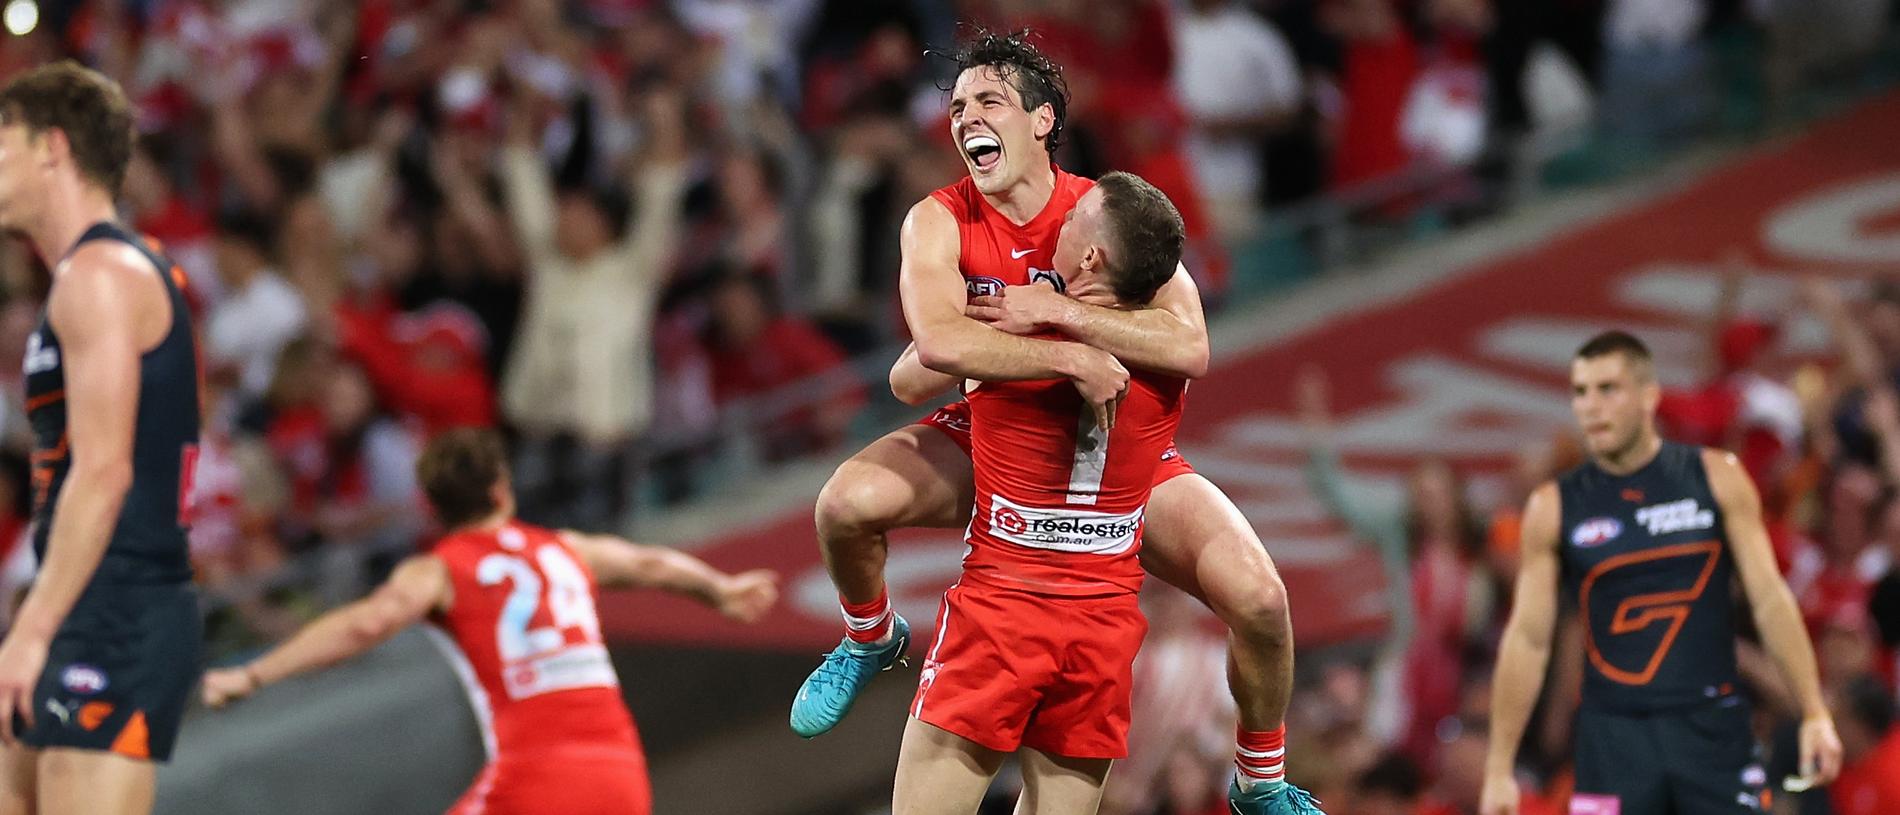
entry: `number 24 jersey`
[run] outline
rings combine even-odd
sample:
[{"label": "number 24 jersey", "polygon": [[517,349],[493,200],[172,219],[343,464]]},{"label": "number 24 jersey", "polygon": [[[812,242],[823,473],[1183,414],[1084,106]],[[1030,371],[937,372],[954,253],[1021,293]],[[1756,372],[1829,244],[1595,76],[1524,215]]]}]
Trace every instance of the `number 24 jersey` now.
[{"label": "number 24 jersey", "polygon": [[450,656],[471,696],[491,759],[576,747],[612,747],[638,751],[637,735],[600,633],[593,576],[583,560],[556,532],[512,521],[493,530],[468,530],[443,538],[431,552],[446,564],[454,593],[449,611],[436,614],[431,621],[454,642]]}]

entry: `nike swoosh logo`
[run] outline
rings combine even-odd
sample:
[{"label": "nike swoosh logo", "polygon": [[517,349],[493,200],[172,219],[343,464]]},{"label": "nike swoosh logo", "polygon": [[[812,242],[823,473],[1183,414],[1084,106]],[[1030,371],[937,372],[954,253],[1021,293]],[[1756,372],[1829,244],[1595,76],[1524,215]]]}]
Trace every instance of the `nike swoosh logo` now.
[{"label": "nike swoosh logo", "polygon": [[1011,255],[1012,259],[1019,259],[1026,255],[1033,253],[1036,250],[1032,249],[1016,250],[1011,250]]}]

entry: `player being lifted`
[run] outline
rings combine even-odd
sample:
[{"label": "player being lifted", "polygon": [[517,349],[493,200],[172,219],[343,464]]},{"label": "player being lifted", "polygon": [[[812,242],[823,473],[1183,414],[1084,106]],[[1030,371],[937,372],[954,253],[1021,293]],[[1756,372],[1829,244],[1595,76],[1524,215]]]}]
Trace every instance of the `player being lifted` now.
[{"label": "player being lifted", "polygon": [[[1114,759],[1126,756],[1133,661],[1147,628],[1137,600],[1142,519],[1156,468],[1180,421],[1186,380],[1165,374],[1139,373],[1131,376],[1125,395],[1096,408],[1065,379],[984,383],[969,394],[976,498],[961,579],[946,592],[900,751],[892,808],[900,815],[974,812],[1004,756],[1022,747],[1024,790],[1018,813],[1091,813],[1099,806],[1101,786]],[[1128,308],[1146,303],[1175,270],[1185,236],[1179,215],[1163,194],[1135,176],[1112,172],[1082,196],[1064,218],[1051,262],[1062,281],[1103,286]],[[894,379],[923,387],[943,384],[947,378],[912,359],[900,365]]]},{"label": "player being lifted", "polygon": [[28,416],[33,433],[34,547],[39,573],[0,651],[0,813],[112,815],[150,812],[157,762],[168,761],[199,664],[201,625],[186,540],[186,502],[199,434],[197,352],[180,272],[117,222],[114,203],[128,163],[134,134],[131,110],[121,89],[107,77],[68,61],[28,71],[0,90],[0,226],[24,235],[53,273],[45,315],[30,337],[24,365]]},{"label": "player being lifted", "polygon": [[483,812],[559,815],[643,815],[651,810],[645,759],[598,628],[595,586],[656,588],[692,597],[738,621],[755,622],[777,601],[776,575],[765,570],[725,575],[688,554],[605,536],[546,530],[518,521],[502,444],[490,431],[466,429],[449,431],[431,442],[416,466],[426,495],[447,532],[430,553],[408,558],[371,596],[314,620],[282,645],[244,666],[207,672],[203,692],[206,703],[217,708],[290,676],[335,664],[369,650],[415,622],[427,619],[454,644],[448,651],[465,680],[483,732],[488,764],[451,813],[470,815]]},{"label": "player being lifted", "polygon": [[[1207,338],[1197,290],[1178,266],[1144,309],[1107,308],[1112,294],[1093,304],[1063,296],[1053,257],[1058,229],[1092,182],[1059,170],[1051,160],[1065,124],[1067,93],[1060,68],[1021,37],[979,31],[952,55],[960,70],[950,97],[950,129],[971,175],[913,206],[902,228],[901,294],[917,362],[944,374],[940,386],[960,378],[992,382],[1065,379],[1100,411],[1128,385],[1128,367],[1179,377],[1199,377],[1207,366]],[[908,526],[959,528],[971,518],[974,497],[969,404],[960,402],[878,440],[840,467],[821,493],[815,513],[820,545],[846,617],[847,636],[802,686],[790,713],[793,730],[809,738],[836,726],[870,677],[894,663],[908,648],[909,626],[892,611],[884,577],[888,530]],[[1187,465],[1170,444],[1161,455],[1147,509],[1143,567],[1207,604],[1231,628],[1229,674],[1239,713],[1233,805],[1241,815],[1315,812],[1308,797],[1284,783],[1284,717],[1291,691],[1293,647],[1284,587],[1251,526],[1227,497]],[[938,392],[905,384],[895,372],[892,382],[900,397],[918,403]],[[1078,341],[1053,343],[996,330],[1022,333],[1050,329]]]},{"label": "player being lifted", "polygon": [[1842,749],[1819,687],[1813,651],[1793,599],[1777,570],[1754,487],[1733,454],[1662,440],[1654,423],[1660,392],[1649,350],[1628,333],[1612,330],[1583,344],[1572,363],[1572,407],[1585,438],[1591,460],[1530,495],[1523,516],[1521,569],[1496,671],[1490,742],[1481,810],[1486,815],[1516,813],[1520,796],[1512,773],[1516,752],[1548,666],[1560,585],[1577,603],[1584,622],[1587,668],[1575,729],[1575,787],[1570,812],[1586,815],[1742,813],[1763,811],[1769,801],[1736,668],[1732,580],[1738,576],[1766,648],[1789,679],[1805,711],[1798,738],[1803,783],[1827,783],[1839,770]]}]

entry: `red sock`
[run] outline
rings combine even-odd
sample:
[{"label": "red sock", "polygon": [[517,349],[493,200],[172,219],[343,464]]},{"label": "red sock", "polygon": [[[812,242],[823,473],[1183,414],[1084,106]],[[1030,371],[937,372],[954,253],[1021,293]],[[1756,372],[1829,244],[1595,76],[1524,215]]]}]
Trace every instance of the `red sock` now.
[{"label": "red sock", "polygon": [[1263,785],[1276,785],[1284,781],[1285,729],[1283,725],[1271,731],[1253,731],[1237,728],[1236,768],[1242,789]]},{"label": "red sock", "polygon": [[873,643],[882,640],[891,628],[892,609],[886,589],[872,602],[861,604],[853,604],[840,597],[840,604],[846,621],[848,638],[858,643]]}]

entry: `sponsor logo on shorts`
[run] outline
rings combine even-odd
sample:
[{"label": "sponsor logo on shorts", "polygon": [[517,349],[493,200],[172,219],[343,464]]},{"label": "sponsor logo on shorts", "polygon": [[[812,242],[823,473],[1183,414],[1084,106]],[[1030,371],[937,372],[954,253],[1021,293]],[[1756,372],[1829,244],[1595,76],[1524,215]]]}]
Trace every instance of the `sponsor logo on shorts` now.
[{"label": "sponsor logo on shorts", "polygon": [[1066,509],[1049,509],[1024,506],[997,495],[991,495],[990,532],[999,539],[1027,547],[1073,553],[1111,555],[1128,551],[1137,541],[1145,507],[1123,514]]},{"label": "sponsor logo on shorts", "polygon": [[1636,511],[1636,522],[1645,525],[1651,535],[1661,535],[1684,531],[1709,529],[1714,526],[1713,511],[1701,508],[1695,499],[1684,499],[1645,507]]},{"label": "sponsor logo on shorts", "polygon": [[961,415],[944,410],[940,410],[932,416],[932,422],[945,427],[966,434],[971,432],[971,424],[966,415]]},{"label": "sponsor logo on shorts", "polygon": [[1581,548],[1595,547],[1609,542],[1620,536],[1623,527],[1620,521],[1611,517],[1599,517],[1583,521],[1572,531],[1571,540],[1574,545]]},{"label": "sponsor logo on shorts", "polygon": [[41,333],[36,331],[29,336],[27,349],[23,361],[23,373],[29,375],[54,369],[59,366],[59,353],[57,348],[43,347],[43,339]]},{"label": "sponsor logo on shorts", "polygon": [[1767,783],[1767,776],[1763,767],[1758,764],[1751,764],[1744,768],[1741,774],[1741,780],[1744,785],[1752,787],[1761,787]]},{"label": "sponsor logo on shorts", "polygon": [[1569,815],[1621,815],[1619,796],[1576,793],[1571,796]]},{"label": "sponsor logo on shorts", "polygon": [[94,694],[104,690],[108,685],[108,680],[104,672],[93,666],[82,664],[74,664],[65,668],[61,674],[61,685],[70,692],[83,695]]}]

